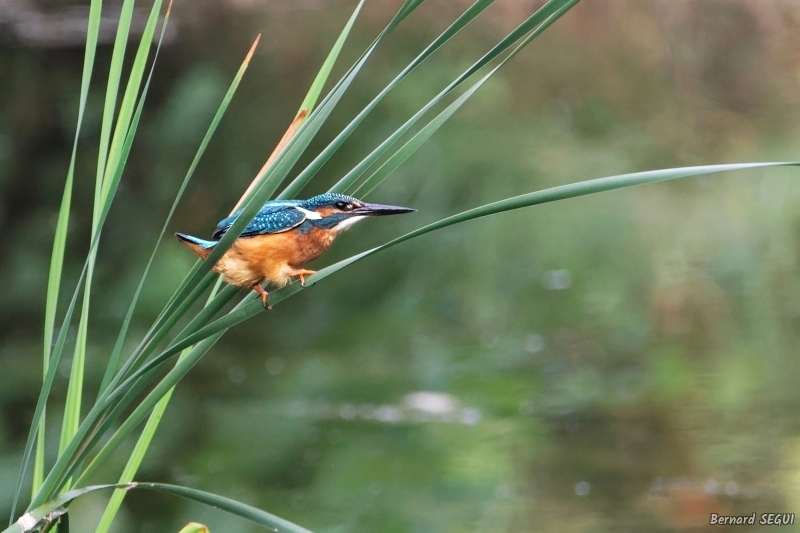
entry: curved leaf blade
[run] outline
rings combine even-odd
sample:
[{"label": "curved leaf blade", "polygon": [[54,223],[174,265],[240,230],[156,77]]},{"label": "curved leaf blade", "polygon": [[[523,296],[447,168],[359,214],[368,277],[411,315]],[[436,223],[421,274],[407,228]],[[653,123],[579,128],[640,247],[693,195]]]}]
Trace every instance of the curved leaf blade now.
[{"label": "curved leaf blade", "polygon": [[[593,179],[550,188],[494,202],[459,213],[424,226],[381,245],[321,269],[307,279],[307,286],[312,285],[345,267],[370,255],[406,241],[446,227],[491,215],[542,204],[640,185],[716,173],[761,168],[795,166],[800,166],[800,162],[762,162],[756,163],[725,164],[674,168],[625,174]],[[188,337],[180,340],[151,362],[162,362],[161,357],[165,355],[172,356],[175,349],[198,342],[213,335],[217,335],[264,310],[254,297],[244,300],[229,313],[209,324]],[[303,289],[299,283],[294,283],[269,294],[273,306],[286,298]]]},{"label": "curved leaf blade", "polygon": [[298,525],[244,503],[222,496],[199,490],[181,486],[159,483],[141,483],[134,483],[132,488],[147,489],[169,494],[198,502],[224,511],[247,520],[278,533],[311,533],[310,531]]},{"label": "curved leaf blade", "polygon": [[19,520],[8,527],[1,533],[29,533],[46,523],[52,523],[56,519],[66,513],[67,506],[74,500],[87,494],[101,490],[116,489],[121,489],[126,491],[138,489],[150,490],[172,495],[197,502],[221,510],[249,521],[278,533],[312,533],[307,529],[250,505],[216,494],[196,489],[170,484],[146,482],[132,482],[125,484],[106,484],[89,486],[67,492],[39,506],[23,515]]}]

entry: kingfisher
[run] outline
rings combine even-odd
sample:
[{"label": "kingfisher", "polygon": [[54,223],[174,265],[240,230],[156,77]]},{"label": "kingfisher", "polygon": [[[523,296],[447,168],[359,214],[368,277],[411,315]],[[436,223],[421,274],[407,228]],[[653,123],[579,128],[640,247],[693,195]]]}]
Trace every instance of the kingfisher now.
[{"label": "kingfisher", "polygon": [[[367,217],[401,214],[416,211],[406,207],[366,203],[353,197],[336,193],[326,193],[304,200],[271,200],[266,203],[231,246],[212,268],[214,272],[221,274],[225,282],[240,288],[251,288],[258,293],[265,308],[269,310],[268,294],[262,286],[267,281],[278,287],[283,287],[296,276],[305,287],[305,277],[316,272],[301,267],[307,263],[321,256],[331,245],[338,235]],[[176,238],[204,261],[241,214],[239,210],[218,223],[210,241],[182,233],[176,233]]]}]

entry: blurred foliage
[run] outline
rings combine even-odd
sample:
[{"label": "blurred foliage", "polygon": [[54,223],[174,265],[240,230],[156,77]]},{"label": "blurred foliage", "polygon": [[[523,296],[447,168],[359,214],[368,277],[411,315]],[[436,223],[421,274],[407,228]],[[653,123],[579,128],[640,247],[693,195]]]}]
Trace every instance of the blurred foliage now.
[{"label": "blurred foliage", "polygon": [[[369,259],[229,333],[178,388],[139,477],[187,484],[241,499],[321,533],[344,531],[661,531],[693,529],[706,523],[710,512],[733,514],[800,510],[800,430],[797,343],[800,326],[800,190],[790,170],[773,170],[645,187],[526,210],[445,230]],[[376,201],[413,205],[417,215],[367,223],[342,238],[320,264],[336,260],[459,209],[552,185],[623,172],[702,163],[797,159],[800,10],[778,0],[583,1],[505,69],[373,195]],[[208,121],[252,37],[263,31],[262,46],[201,166],[172,229],[204,234],[226,215],[282,134],[352,6],[350,2],[177,2],[172,11],[177,29],[160,60],[145,115],[100,249],[86,381],[94,390],[152,241]],[[0,29],[0,217],[4,230],[0,316],[0,506],[8,512],[17,463],[39,386],[42,313],[51,240],[75,123],[82,51],[67,44],[38,45],[17,36],[9,22]],[[336,157],[308,195],[321,191],[432,95],[470,58],[483,51],[538,3],[505,0],[499,3],[398,88]],[[430,1],[388,40],[312,146],[321,146],[467,2]],[[252,531],[254,526],[160,494],[131,493],[116,531],[176,531],[190,519],[230,533]],[[88,244],[94,154],[86,147],[79,154],[65,289],[71,291]],[[194,260],[182,247],[166,242],[142,298],[133,331],[141,333]],[[111,51],[102,45],[83,136],[89,148],[99,134],[103,77]],[[344,55],[363,47],[396,6],[369,2]],[[73,530],[98,518],[103,501],[92,497],[73,504]]]}]

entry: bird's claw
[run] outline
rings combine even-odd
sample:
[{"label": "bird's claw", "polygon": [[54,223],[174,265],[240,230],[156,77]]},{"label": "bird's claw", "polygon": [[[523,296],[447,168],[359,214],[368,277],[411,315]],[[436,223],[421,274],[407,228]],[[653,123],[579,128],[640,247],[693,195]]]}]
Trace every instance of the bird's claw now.
[{"label": "bird's claw", "polygon": [[315,274],[315,271],[311,270],[303,269],[294,269],[289,272],[289,276],[295,276],[299,278],[300,283],[303,288],[307,287],[305,277],[311,275]]},{"label": "bird's claw", "polygon": [[268,293],[258,284],[253,284],[253,290],[256,291],[262,301],[263,307],[267,310],[271,310],[272,308],[268,303]]}]

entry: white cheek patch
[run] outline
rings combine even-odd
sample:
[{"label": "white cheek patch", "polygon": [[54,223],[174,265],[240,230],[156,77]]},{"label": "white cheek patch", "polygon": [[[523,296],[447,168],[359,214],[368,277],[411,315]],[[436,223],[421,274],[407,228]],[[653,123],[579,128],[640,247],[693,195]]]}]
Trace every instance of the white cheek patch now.
[{"label": "white cheek patch", "polygon": [[309,219],[317,220],[322,218],[321,214],[315,211],[306,210],[306,209],[299,207],[295,208],[305,214],[306,218]]},{"label": "white cheek patch", "polygon": [[365,216],[354,216],[344,220],[333,227],[334,231],[340,232],[348,229],[358,222],[367,217]]}]

